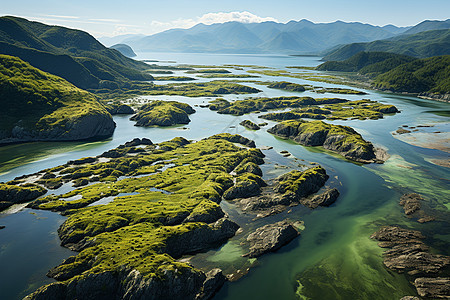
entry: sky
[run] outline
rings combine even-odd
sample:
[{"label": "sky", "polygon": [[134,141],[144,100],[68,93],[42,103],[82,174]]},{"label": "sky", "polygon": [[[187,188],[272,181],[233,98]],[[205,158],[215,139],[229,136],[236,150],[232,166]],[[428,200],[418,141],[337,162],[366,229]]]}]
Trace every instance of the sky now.
[{"label": "sky", "polygon": [[414,25],[424,20],[444,20],[450,18],[450,0],[378,0],[374,1],[358,0],[312,0],[308,1],[298,0],[227,0],[223,1],[205,0],[168,0],[162,1],[146,0],[76,0],[17,0],[3,2],[0,7],[0,16],[11,15],[18,16],[52,25],[59,25],[87,31],[96,37],[113,36],[124,34],[143,34],[148,35],[174,28],[189,28],[199,23],[210,24],[230,21],[253,22],[273,21],[285,23],[291,20],[307,19],[316,23],[327,23],[339,20],[347,22],[359,22],[382,26],[389,24],[400,26],[409,26]]}]

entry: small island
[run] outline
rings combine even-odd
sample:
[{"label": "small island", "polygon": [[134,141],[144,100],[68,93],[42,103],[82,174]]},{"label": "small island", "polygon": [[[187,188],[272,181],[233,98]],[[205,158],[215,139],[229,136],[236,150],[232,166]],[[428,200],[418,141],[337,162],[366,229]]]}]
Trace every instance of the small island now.
[{"label": "small island", "polygon": [[360,134],[350,127],[330,124],[320,121],[285,121],[278,124],[268,130],[268,132],[280,137],[289,139],[299,144],[306,146],[321,146],[328,150],[335,152],[350,160],[363,163],[379,163],[383,162],[383,158],[377,158],[377,151],[371,143],[364,140]]},{"label": "small island", "polygon": [[192,107],[187,104],[175,101],[154,101],[144,105],[138,110],[137,114],[129,119],[136,122],[135,126],[142,126],[146,127],[151,126],[170,126],[178,124],[188,124],[190,120],[188,115],[196,112]]}]

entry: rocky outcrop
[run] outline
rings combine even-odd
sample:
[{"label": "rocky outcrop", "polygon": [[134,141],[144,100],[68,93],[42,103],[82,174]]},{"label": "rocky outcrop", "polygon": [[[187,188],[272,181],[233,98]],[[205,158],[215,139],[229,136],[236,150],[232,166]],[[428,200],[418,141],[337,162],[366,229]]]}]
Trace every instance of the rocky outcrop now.
[{"label": "rocky outcrop", "polygon": [[363,163],[383,162],[376,155],[376,151],[372,144],[364,140],[355,130],[350,127],[325,123],[321,121],[306,121],[296,120],[294,121],[286,121],[278,124],[268,130],[268,132],[277,136],[290,139],[299,144],[306,146],[322,146],[326,149],[338,153],[348,159]]},{"label": "rocky outcrop", "polygon": [[252,258],[260,256],[266,253],[275,251],[291,241],[300,234],[293,222],[286,221],[282,221],[273,224],[269,224],[261,227],[257,229],[247,237],[247,241],[250,245],[249,249],[249,253],[244,255]]},{"label": "rocky outcrop", "polygon": [[444,277],[438,277],[436,278],[418,278],[413,282],[416,288],[418,293],[421,297],[425,297],[435,299],[450,299],[450,278],[448,277],[442,278]]},{"label": "rocky outcrop", "polygon": [[81,140],[93,138],[102,138],[111,136],[115,129],[116,125],[111,116],[105,112],[95,112],[75,117],[70,117],[63,119],[54,126],[44,127],[37,129],[28,129],[18,124],[14,127],[9,135],[0,137],[0,144],[36,141],[68,141]]},{"label": "rocky outcrop", "polygon": [[306,206],[313,209],[317,208],[319,206],[329,206],[335,202],[339,196],[340,195],[339,191],[335,188],[326,190],[324,193],[315,196],[310,199],[306,198],[300,201],[302,205]]},{"label": "rocky outcrop", "polygon": [[391,248],[385,251],[384,256],[384,263],[386,267],[401,273],[406,272],[411,275],[424,274],[436,274],[448,266],[450,266],[450,257],[442,255],[429,253],[429,247],[422,242],[421,240],[425,238],[419,231],[405,229],[395,226],[387,226],[382,228],[370,237],[379,241],[380,241],[379,246],[385,248]]},{"label": "rocky outcrop", "polygon": [[170,126],[178,124],[188,124],[190,120],[188,115],[196,112],[192,107],[187,104],[179,102],[173,101],[155,101],[144,105],[139,109],[138,113],[129,119],[136,122],[135,126],[141,126],[145,127],[150,126]]},{"label": "rocky outcrop", "polygon": [[185,254],[199,252],[210,248],[214,245],[219,244],[229,238],[234,236],[239,227],[236,223],[226,218],[223,218],[208,226],[203,226],[189,231],[180,235],[175,235],[167,239],[165,248],[160,251],[167,253],[173,257],[180,257]]},{"label": "rocky outcrop", "polygon": [[7,208],[12,205],[15,204],[27,202],[35,199],[45,194],[47,191],[46,189],[38,185],[32,184],[30,183],[19,186],[0,183],[0,211]]},{"label": "rocky outcrop", "polygon": [[421,206],[420,200],[421,201],[425,200],[421,197],[421,195],[414,193],[410,193],[412,194],[404,194],[400,199],[400,204],[404,209],[404,211],[406,215],[410,215],[419,210],[420,210]]},{"label": "rocky outcrop", "polygon": [[227,200],[232,200],[238,198],[246,198],[261,194],[261,190],[260,188],[267,185],[264,180],[262,180],[260,176],[249,173],[245,173],[237,178],[235,184],[226,190],[223,195],[223,198]]},{"label": "rocky outcrop", "polygon": [[58,300],[73,299],[100,300],[104,299],[113,300],[127,299],[131,300],[150,299],[194,299],[199,300],[210,299],[219,288],[223,285],[226,280],[220,269],[214,269],[205,274],[192,268],[184,268],[180,270],[165,269],[163,277],[152,276],[148,277],[143,275],[137,270],[124,267],[119,271],[104,271],[99,273],[83,275],[77,280],[73,280],[68,282],[57,282],[42,287],[32,294],[26,297],[27,300],[42,300],[47,299]]},{"label": "rocky outcrop", "polygon": [[[379,241],[378,246],[389,249],[384,252],[384,260],[383,262],[386,267],[399,273],[407,272],[411,276],[422,276],[421,278],[417,278],[414,283],[420,296],[433,298],[450,298],[450,278],[434,278],[436,276],[447,271],[450,265],[450,257],[448,256],[430,253],[428,246],[421,241],[425,238],[419,231],[405,229],[395,226],[384,226],[370,237]],[[434,276],[433,278],[423,277],[424,276]]]},{"label": "rocky outcrop", "polygon": [[[256,146],[254,141],[237,134],[221,133],[223,134],[219,134],[209,137],[209,139],[224,139],[230,142],[234,143],[238,143],[245,146],[252,148],[255,148]],[[261,156],[264,157],[264,156],[265,155]]]},{"label": "rocky outcrop", "polygon": [[328,178],[325,169],[319,166],[305,170],[303,172],[295,170],[282,175],[271,182],[268,187],[263,187],[260,195],[239,200],[238,204],[242,211],[256,213],[259,217],[263,217],[281,212],[291,205],[296,205],[305,201],[305,197],[315,193],[324,185]]},{"label": "rocky outcrop", "polygon": [[128,105],[119,103],[120,104],[110,104],[106,106],[107,111],[112,115],[129,114],[134,114],[135,112],[133,108]]},{"label": "rocky outcrop", "polygon": [[240,125],[252,130],[259,130],[260,128],[260,126],[259,126],[253,122],[249,120],[245,120],[239,123]]},{"label": "rocky outcrop", "polygon": [[436,219],[432,216],[428,215],[422,210],[422,206],[421,202],[425,200],[420,194],[414,193],[408,193],[410,194],[405,194],[401,196],[399,204],[403,207],[406,216],[410,218],[417,218],[417,222],[421,223],[430,222]]}]

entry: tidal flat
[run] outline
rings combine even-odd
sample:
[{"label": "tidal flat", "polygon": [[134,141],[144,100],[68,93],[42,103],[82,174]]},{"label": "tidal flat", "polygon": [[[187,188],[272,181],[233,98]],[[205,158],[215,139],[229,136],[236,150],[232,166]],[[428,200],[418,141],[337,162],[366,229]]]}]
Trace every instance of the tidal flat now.
[{"label": "tidal flat", "polygon": [[[117,165],[101,168],[86,177],[88,185],[63,190],[78,178],[72,178],[61,187],[56,198],[42,197],[39,210],[29,208],[0,215],[0,225],[7,225],[0,232],[3,249],[0,260],[20,267],[14,275],[2,270],[0,278],[9,278],[9,284],[1,287],[9,298],[20,298],[35,291],[37,287],[52,282],[44,275],[52,268],[64,283],[74,265],[83,266],[93,251],[106,251],[117,237],[128,237],[117,246],[130,254],[130,263],[146,266],[140,273],[159,274],[154,262],[170,271],[174,265],[187,272],[194,272],[197,286],[201,285],[203,277],[191,270],[199,270],[205,274],[214,268],[220,268],[229,280],[213,299],[281,298],[286,299],[396,299],[417,293],[408,276],[391,271],[383,265],[383,250],[369,236],[384,225],[397,225],[421,231],[427,238],[427,243],[436,254],[449,255],[448,218],[448,170],[428,161],[446,156],[441,150],[423,148],[399,141],[390,134],[403,125],[415,126],[429,122],[448,123],[448,117],[427,112],[448,110],[448,104],[399,95],[386,94],[364,89],[365,95],[332,93],[332,88],[351,88],[320,81],[313,85],[331,88],[319,96],[313,91],[296,92],[274,89],[248,82],[242,84],[258,90],[251,94],[219,94],[230,103],[256,97],[270,98],[279,97],[344,98],[350,101],[369,99],[383,105],[394,105],[401,113],[380,118],[348,118],[325,120],[329,124],[350,126],[363,138],[377,147],[383,148],[392,156],[383,164],[357,164],[320,147],[305,147],[269,134],[266,130],[278,124],[276,120],[265,120],[268,124],[258,131],[250,130],[239,125],[244,119],[260,125],[262,112],[254,109],[241,115],[219,114],[206,106],[219,96],[186,97],[182,95],[144,95],[135,100],[137,106],[155,100],[183,102],[195,108],[188,124],[165,127],[134,127],[128,116],[113,116],[118,128],[112,138],[99,142],[58,143],[56,150],[53,144],[35,143],[9,146],[0,152],[2,167],[1,181],[7,182],[23,175],[51,169],[82,158],[100,156],[111,149],[116,149],[134,138],[148,138],[156,145],[168,146],[159,153],[155,146],[145,145],[142,151],[156,151],[162,158],[131,170],[116,168],[128,155],[132,161],[144,152],[127,152]],[[63,222],[70,225],[78,217],[81,225],[84,217],[105,215],[112,229],[124,220],[109,215],[107,208],[128,202],[133,209],[171,199],[177,194],[196,192],[185,188],[182,181],[175,182],[188,168],[187,163],[196,166],[183,179],[201,187],[200,165],[210,157],[205,143],[213,143],[217,149],[228,149],[234,154],[249,150],[225,141],[203,139],[223,132],[240,135],[254,142],[264,156],[262,165],[254,162],[262,171],[262,180],[268,183],[291,170],[304,170],[319,163],[330,177],[320,192],[328,188],[337,188],[341,194],[333,205],[312,210],[302,205],[291,206],[275,214],[254,220],[256,215],[242,212],[235,201],[205,202],[207,210],[219,209],[241,228],[236,235],[228,237],[221,243],[197,251],[172,253],[177,258],[173,260],[165,256],[158,260],[155,248],[163,246],[166,233],[153,230],[171,229],[167,233],[182,234],[192,230],[215,230],[198,222],[167,225],[145,225],[152,235],[133,238],[134,242],[126,242],[130,234],[142,232],[144,218],[153,219],[143,211],[129,214],[131,223],[121,229],[100,233],[102,243],[82,250],[74,260],[62,261],[77,253],[60,247],[56,229]],[[253,67],[259,65],[279,70],[291,65],[316,66],[319,58],[305,57],[289,57],[212,55],[207,57],[191,54],[138,54],[141,58],[178,61],[192,66],[207,65],[208,70],[213,65],[238,75],[250,70],[267,70]],[[255,258],[241,257],[249,250],[242,242],[250,234],[263,226],[285,220],[303,221],[301,235],[277,251]],[[17,248],[22,256],[36,257],[30,246],[35,242],[19,234],[18,219],[28,224],[36,222],[50,233],[48,249],[55,249],[57,255],[42,260],[41,265],[18,263]],[[422,224],[406,217],[399,203],[400,195],[416,191],[425,198],[424,205],[436,213],[437,220]],[[79,269],[82,276],[118,266],[124,257],[117,256],[107,265],[105,259],[85,270]],[[303,85],[312,84],[308,79],[258,74],[264,82],[284,80]],[[188,212],[199,204],[193,197],[168,210],[174,216],[184,209]],[[195,145],[205,152],[202,158],[176,156]],[[97,191],[101,184],[108,187],[99,199],[113,197],[112,202],[95,206]],[[171,144],[171,139],[181,137],[190,142],[180,148]],[[141,194],[123,195],[148,188],[160,189]],[[81,227],[84,234],[92,235],[98,228]],[[72,197],[81,193],[83,198],[65,202],[64,197]],[[160,181],[144,180],[146,175],[162,177]],[[86,166],[60,175],[80,173]],[[224,164],[213,159],[209,161],[216,168]],[[183,76],[184,70],[174,70],[174,76]],[[200,82],[212,80],[192,74]],[[161,172],[157,170],[171,163],[176,164]],[[69,234],[66,241],[79,241]],[[115,174],[101,169],[118,169]],[[89,180],[98,175],[99,182]],[[51,225],[43,220],[56,220]],[[147,250],[149,257],[141,257]],[[109,164],[98,157],[100,163]],[[61,211],[63,215],[48,210]],[[286,150],[290,155],[281,155]],[[186,230],[185,226],[195,226]],[[85,241],[89,246],[89,236]]]}]

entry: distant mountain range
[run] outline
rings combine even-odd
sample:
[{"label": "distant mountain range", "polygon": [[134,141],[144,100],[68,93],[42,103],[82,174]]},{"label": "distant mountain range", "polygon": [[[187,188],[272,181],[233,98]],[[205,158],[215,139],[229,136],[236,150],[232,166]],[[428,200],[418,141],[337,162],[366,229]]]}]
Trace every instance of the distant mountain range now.
[{"label": "distant mountain range", "polygon": [[305,20],[283,23],[269,22],[244,24],[237,22],[231,22],[208,25],[200,24],[188,29],[172,29],[149,36],[127,35],[110,38],[100,38],[99,40],[109,46],[116,43],[123,43],[132,47],[135,51],[168,52],[257,53],[315,54],[349,43],[362,43],[391,38],[404,34],[412,34],[429,30],[450,28],[450,20],[442,21],[425,21],[413,27],[397,27],[393,25],[377,26],[355,22],[349,23],[338,21],[331,23],[315,23]]},{"label": "distant mountain range", "polygon": [[34,67],[44,71],[61,77],[80,88],[89,89],[116,87],[131,80],[149,80],[153,77],[141,71],[149,68],[147,64],[126,57],[116,50],[107,48],[86,32],[58,26],[51,26],[37,22],[32,22],[22,18],[7,16],[0,18],[0,54],[15,56],[29,63]]}]

